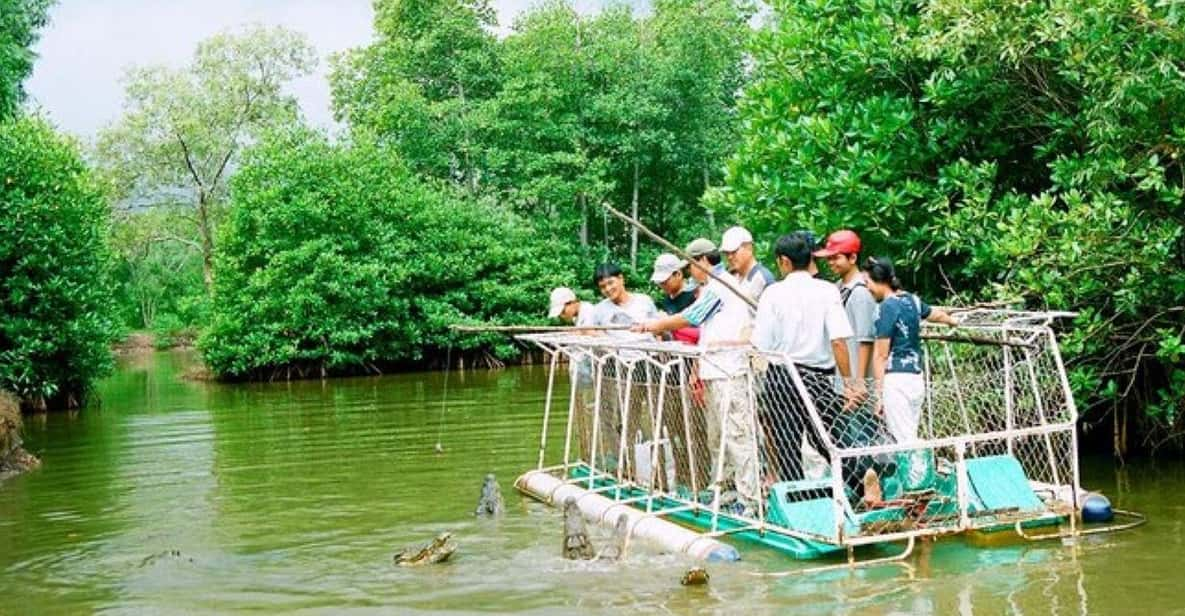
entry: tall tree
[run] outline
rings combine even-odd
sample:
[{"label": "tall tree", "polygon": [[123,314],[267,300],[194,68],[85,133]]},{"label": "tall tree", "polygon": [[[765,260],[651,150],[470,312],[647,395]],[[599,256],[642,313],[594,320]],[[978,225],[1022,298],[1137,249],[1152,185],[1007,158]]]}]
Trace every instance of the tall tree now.
[{"label": "tall tree", "polygon": [[256,138],[266,126],[297,121],[299,112],[295,99],[281,89],[292,79],[310,73],[316,64],[316,53],[304,35],[277,27],[254,26],[238,32],[219,34],[198,44],[192,63],[178,70],[157,66],[131,69],[127,75],[125,115],[114,125],[101,132],[98,143],[99,160],[123,202],[138,207],[184,203],[193,231],[191,237],[177,236],[170,238],[193,246],[202,254],[204,282],[208,290],[212,284],[215,231],[226,192],[228,177],[242,148]]},{"label": "tall tree", "polygon": [[107,240],[107,204],[73,140],[57,135],[48,124],[37,118],[21,117],[0,123],[0,390],[10,390],[33,408],[78,406],[91,383],[111,368],[110,345],[115,332],[110,273],[111,260]]},{"label": "tall tree", "polygon": [[512,323],[539,321],[538,294],[573,278],[572,258],[560,245],[536,234],[531,223],[495,204],[483,201],[443,181],[419,178],[407,168],[397,153],[368,139],[348,138],[332,144],[325,135],[302,128],[273,133],[251,148],[234,180],[233,198],[223,237],[212,323],[199,345],[214,371],[225,376],[256,378],[376,371],[387,365],[417,365],[455,345],[457,351],[489,349],[506,358],[520,352],[500,336],[460,336],[448,326],[465,321]]},{"label": "tall tree", "polygon": [[[604,198],[624,204],[664,231],[677,228],[683,233],[701,232],[709,225],[699,201],[707,183],[719,180],[735,122],[735,101],[744,77],[742,60],[752,8],[733,0],[672,0],[656,3],[652,16],[637,16],[622,5],[589,17],[580,15],[565,1],[542,3],[518,18],[513,31],[500,45],[503,86],[485,115],[489,132],[482,137],[489,151],[487,171],[491,184],[526,215],[548,217],[563,235],[575,234],[587,246],[590,215]],[[631,229],[625,249],[636,259],[637,242]]]},{"label": "tall tree", "polygon": [[25,96],[22,83],[31,72],[36,55],[31,49],[39,38],[39,31],[47,22],[49,9],[54,0],[0,0],[0,119],[11,117],[16,113]]},{"label": "tall tree", "polygon": [[585,112],[592,92],[586,53],[589,34],[587,21],[566,2],[545,3],[522,15],[516,22],[513,34],[505,39],[500,48],[503,82],[499,95],[486,106],[483,140],[487,145],[488,184],[521,213],[533,218],[550,220],[552,229],[569,238],[576,234],[582,247],[589,246],[589,216],[611,187],[608,177],[608,161],[591,154]]},{"label": "tall tree", "polygon": [[368,131],[397,148],[415,171],[452,180],[476,193],[479,185],[482,150],[474,137],[477,108],[497,92],[499,84],[496,44],[491,28],[496,25],[496,14],[485,0],[377,0],[375,7],[376,41],[371,45],[336,57],[331,77],[335,115],[354,128]]},{"label": "tall tree", "polygon": [[[743,57],[752,9],[746,0],[664,0],[655,4],[653,15],[635,15],[628,6],[613,6],[591,17],[580,15],[564,0],[545,2],[519,16],[510,35],[499,41],[489,33],[493,17],[484,3],[453,0],[405,0],[378,3],[377,43],[337,59],[333,82],[336,114],[355,129],[370,132],[399,151],[415,171],[466,185],[471,194],[494,195],[528,217],[547,220],[550,231],[588,247],[591,221],[603,200],[624,203],[642,219],[685,234],[702,232],[711,225],[699,200],[707,184],[718,181],[736,120],[735,101],[744,78]],[[635,232],[605,219],[602,236],[608,250],[626,249],[634,262],[640,249]]]},{"label": "tall tree", "polygon": [[[738,135],[737,99],[747,79],[744,63],[745,52],[753,33],[749,22],[756,10],[751,2],[727,0],[656,0],[652,20],[659,52],[656,81],[662,106],[677,110],[668,116],[671,140],[663,144],[661,167],[652,172],[663,175],[666,199],[656,204],[653,222],[655,227],[664,231],[702,213],[700,199],[706,189],[723,181],[724,162],[732,152]],[[708,220],[709,231],[716,232],[714,221]]]},{"label": "tall tree", "polygon": [[1070,0],[1042,3],[948,0],[872,0],[864,2],[804,2],[776,0],[774,26],[762,32],[754,48],[755,81],[741,105],[744,130],[729,168],[727,189],[713,196],[727,214],[742,216],[767,237],[800,225],[822,230],[848,227],[862,230],[869,251],[892,253],[925,291],[991,298],[1023,298],[1029,306],[1081,312],[1065,341],[1072,381],[1085,407],[1114,410],[1115,451],[1124,451],[1125,408],[1139,409],[1152,446],[1175,441],[1185,446],[1185,304],[1185,120],[1184,37],[1185,14],[1176,3],[1132,3],[1125,0]]}]

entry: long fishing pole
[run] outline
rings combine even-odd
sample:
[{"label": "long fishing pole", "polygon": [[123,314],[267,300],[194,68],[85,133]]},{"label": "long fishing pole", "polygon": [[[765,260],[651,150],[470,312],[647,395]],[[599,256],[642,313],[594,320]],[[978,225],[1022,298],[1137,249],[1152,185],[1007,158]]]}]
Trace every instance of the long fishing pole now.
[{"label": "long fishing pole", "polygon": [[[735,286],[731,281],[699,263],[683,250],[659,235],[634,218],[616,209],[607,203],[602,203],[603,208],[628,224],[636,228],[645,235],[671,252],[719,282],[743,300],[751,307],[756,309],[757,303],[752,297]],[[924,331],[922,338],[956,342],[965,342],[984,345],[1023,346],[1023,343],[1017,343],[1013,341],[1000,341],[987,338],[963,335],[951,335],[931,334]],[[960,310],[970,310],[979,306],[972,306]]]},{"label": "long fishing pole", "polygon": [[451,370],[451,356],[452,344],[450,343],[446,352],[446,367],[443,386],[443,391],[441,405],[441,410],[438,423],[438,437],[434,449],[437,454],[443,453],[442,438],[445,413],[447,407],[449,378]]},{"label": "long fishing pole", "polygon": [[757,302],[748,294],[741,290],[731,281],[699,263],[690,255],[683,250],[651,230],[638,220],[614,208],[607,203],[601,203],[605,209],[628,224],[634,227],[654,241],[670,251],[681,259],[685,260],[692,266],[705,273],[713,279],[719,282],[744,301],[753,309],[757,309]]},{"label": "long fishing pole", "polygon": [[550,332],[555,331],[559,332],[566,331],[578,332],[585,331],[602,331],[625,330],[630,329],[630,325],[582,326],[543,326],[521,325],[469,325],[455,324],[448,327],[455,331],[472,333],[489,332],[503,332],[507,333],[528,332]]}]

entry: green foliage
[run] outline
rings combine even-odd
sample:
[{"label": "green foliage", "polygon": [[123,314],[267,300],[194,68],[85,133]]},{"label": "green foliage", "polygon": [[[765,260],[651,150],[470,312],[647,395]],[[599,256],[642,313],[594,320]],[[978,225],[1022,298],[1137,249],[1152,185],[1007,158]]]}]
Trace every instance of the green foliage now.
[{"label": "green foliage", "polygon": [[[897,256],[922,290],[937,295],[942,279],[967,298],[1022,298],[1032,307],[1081,311],[1066,343],[1082,402],[1112,403],[1122,397],[1137,405],[1162,398],[1155,389],[1172,392],[1184,376],[1164,329],[1180,337],[1185,293],[1185,116],[1176,111],[1185,107],[1183,12],[1173,3],[1132,3],[1125,0],[1064,0],[1048,3],[1004,3],[962,0],[883,0],[784,2],[776,2],[774,25],[762,32],[754,46],[755,79],[740,106],[745,129],[728,171],[728,187],[710,196],[718,210],[746,221],[767,238],[800,226],[823,231],[847,226],[862,231],[870,250]],[[1183,397],[1171,397],[1177,413],[1154,412],[1156,426],[1177,427]]]},{"label": "green foliage", "polygon": [[734,101],[743,77],[742,57],[752,7],[736,0],[666,0],[655,3],[652,16],[635,17],[628,6],[613,6],[592,17],[582,16],[563,2],[546,2],[519,16],[512,33],[499,42],[487,31],[493,17],[486,4],[451,0],[378,2],[376,20],[377,42],[338,59],[332,80],[336,113],[354,129],[372,133],[401,153],[415,172],[456,183],[470,193],[506,202],[527,218],[548,220],[546,231],[587,247],[598,230],[605,252],[623,247],[630,230],[603,216],[599,203],[637,204],[638,215],[661,231],[711,227],[698,201],[706,184],[720,179],[720,166],[735,128]]},{"label": "green foliage", "polygon": [[194,240],[188,237],[191,224],[180,210],[160,207],[142,210],[117,212],[112,221],[111,243],[117,258],[114,279],[121,320],[127,328],[156,330],[158,318],[166,318],[194,328],[205,323],[208,298],[203,286],[203,270],[201,254]]},{"label": "green foliage", "polygon": [[23,101],[25,94],[21,84],[31,72],[36,55],[31,51],[38,38],[38,32],[47,22],[49,9],[54,0],[0,0],[0,120],[13,117]]},{"label": "green foliage", "polygon": [[195,338],[197,330],[172,313],[162,313],[156,319],[151,329],[155,348],[159,350],[164,350],[190,343]]},{"label": "green foliage", "polygon": [[498,323],[538,322],[549,289],[574,280],[571,251],[536,235],[528,222],[494,205],[460,196],[453,188],[417,179],[395,152],[359,135],[347,144],[332,144],[323,136],[302,128],[272,134],[248,152],[232,183],[232,203],[221,239],[211,327],[198,344],[211,368],[225,377],[260,377],[291,366],[293,375],[324,372],[346,373],[373,369],[375,365],[419,361],[456,344],[458,349],[494,348],[502,357],[515,352],[500,336],[456,337],[447,325],[471,320]]},{"label": "green foliage", "polygon": [[33,117],[0,123],[0,389],[6,389],[33,403],[78,403],[92,381],[111,369],[109,345],[115,334],[110,287],[110,251],[106,243],[107,207],[82,160],[76,144],[55,134],[46,123]]},{"label": "green foliage", "polygon": [[478,104],[494,95],[499,85],[496,41],[490,30],[497,24],[494,11],[485,0],[378,0],[375,4],[376,43],[335,58],[331,80],[336,117],[378,136],[401,152],[414,171],[438,178],[455,180],[474,189],[479,179],[477,159],[482,153],[472,137]]}]

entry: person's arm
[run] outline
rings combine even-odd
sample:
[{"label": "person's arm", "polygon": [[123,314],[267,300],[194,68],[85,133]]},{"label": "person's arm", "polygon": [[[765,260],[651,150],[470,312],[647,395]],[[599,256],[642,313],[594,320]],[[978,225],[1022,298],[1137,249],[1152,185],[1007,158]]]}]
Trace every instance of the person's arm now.
[{"label": "person's arm", "polygon": [[883,387],[891,350],[891,335],[899,317],[900,309],[899,301],[895,299],[889,299],[881,303],[880,310],[875,326],[876,338],[873,351],[873,375],[875,383],[875,392],[877,396],[876,408],[880,410],[883,399]]},{"label": "person's arm", "polygon": [[825,305],[824,326],[832,348],[834,357],[840,374],[846,383],[850,381],[852,375],[851,366],[851,359],[847,344],[849,339],[853,336],[853,330],[843,306],[842,300],[838,290],[828,284],[828,289],[824,297]]},{"label": "person's arm", "polygon": [[868,377],[866,371],[873,353],[875,342],[859,342],[857,349],[857,360],[856,369],[853,378],[859,381],[865,381]]},{"label": "person's arm", "polygon": [[920,318],[929,322],[945,324],[949,326],[954,326],[958,325],[958,321],[951,315],[945,311],[930,306],[919,298],[917,300]]},{"label": "person's arm", "polygon": [[634,326],[632,330],[638,332],[659,334],[690,326],[689,322],[681,313],[653,320]]},{"label": "person's arm", "polygon": [[750,337],[751,343],[757,349],[763,351],[773,350],[777,346],[776,329],[775,325],[777,321],[773,303],[769,298],[758,299],[758,306],[753,322],[753,327]]},{"label": "person's arm", "polygon": [[839,373],[846,383],[851,379],[851,372],[850,368],[851,364],[847,338],[831,339],[831,345]]},{"label": "person's arm", "polygon": [[874,344],[873,363],[873,374],[875,382],[875,391],[877,395],[878,409],[883,398],[883,384],[888,362],[890,350],[890,340],[887,336],[883,338],[878,338]]},{"label": "person's arm", "polygon": [[658,334],[689,326],[698,326],[717,312],[721,305],[721,301],[712,289],[705,289],[704,293],[692,304],[682,312],[663,318],[648,321],[633,327],[632,331]]},{"label": "person's arm", "polygon": [[857,345],[856,350],[856,365],[852,376],[859,381],[863,381],[870,376],[868,372],[876,336],[876,325],[877,303],[866,286],[859,284],[852,288],[848,300],[847,310],[851,315],[851,323]]},{"label": "person's arm", "polygon": [[824,326],[830,342],[837,369],[842,379],[845,400],[844,411],[857,407],[866,395],[861,383],[852,380],[851,360],[848,342],[854,334],[838,290],[833,286],[827,284],[827,292],[824,298],[825,303]]},{"label": "person's arm", "polygon": [[928,316],[925,317],[926,321],[936,323],[941,323],[952,327],[958,325],[958,320],[945,311],[937,308],[932,308]]}]

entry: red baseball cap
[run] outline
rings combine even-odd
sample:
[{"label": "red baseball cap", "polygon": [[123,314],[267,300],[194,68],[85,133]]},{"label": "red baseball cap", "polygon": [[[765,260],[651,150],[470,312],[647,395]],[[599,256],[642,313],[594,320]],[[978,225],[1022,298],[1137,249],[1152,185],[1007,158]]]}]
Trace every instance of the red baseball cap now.
[{"label": "red baseball cap", "polygon": [[838,254],[850,254],[859,253],[861,249],[861,241],[858,235],[853,231],[844,229],[834,232],[828,236],[824,247],[812,253],[816,257],[828,257]]}]

